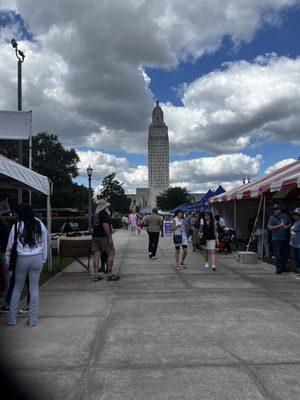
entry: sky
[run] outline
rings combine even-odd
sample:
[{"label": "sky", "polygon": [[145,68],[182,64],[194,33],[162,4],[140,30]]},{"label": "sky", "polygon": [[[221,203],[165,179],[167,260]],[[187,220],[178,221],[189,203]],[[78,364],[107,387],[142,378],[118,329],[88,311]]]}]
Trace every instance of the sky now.
[{"label": "sky", "polygon": [[33,110],[33,131],[57,134],[64,145],[76,149],[80,157],[78,182],[87,184],[86,169],[90,163],[93,168],[93,187],[97,190],[104,176],[114,171],[128,192],[134,192],[136,187],[147,187],[147,132],[155,99],[159,100],[169,129],[170,149],[170,178],[172,186],[181,185],[194,192],[203,192],[217,187],[221,183],[228,191],[241,183],[243,177],[249,176],[253,179],[297,159],[300,155],[300,21],[300,0],[173,0],[84,0],[72,0],[72,7],[67,0],[52,0],[51,4],[34,0],[21,1],[2,0],[0,6],[0,110],[16,110],[16,59],[9,40],[15,38],[26,55],[23,67],[23,109]]}]

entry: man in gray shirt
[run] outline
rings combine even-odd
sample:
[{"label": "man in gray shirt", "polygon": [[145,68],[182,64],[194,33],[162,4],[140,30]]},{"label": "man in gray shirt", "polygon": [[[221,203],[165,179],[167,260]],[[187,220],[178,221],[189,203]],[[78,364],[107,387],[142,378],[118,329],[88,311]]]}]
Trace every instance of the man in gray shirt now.
[{"label": "man in gray shirt", "polygon": [[149,258],[154,259],[156,259],[157,246],[158,246],[160,231],[163,238],[163,219],[162,217],[158,215],[158,208],[154,207],[152,211],[152,214],[145,219],[145,223],[143,224],[147,227],[147,231],[149,236],[149,244],[148,248],[149,254]]}]

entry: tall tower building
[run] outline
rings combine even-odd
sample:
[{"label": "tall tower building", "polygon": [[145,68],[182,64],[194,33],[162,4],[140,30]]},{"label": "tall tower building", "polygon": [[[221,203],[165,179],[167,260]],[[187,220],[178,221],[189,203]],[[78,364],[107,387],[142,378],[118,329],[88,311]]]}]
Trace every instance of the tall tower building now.
[{"label": "tall tower building", "polygon": [[163,112],[159,104],[159,101],[157,101],[152,113],[152,122],[149,127],[148,136],[148,178],[150,193],[150,203],[152,207],[156,205],[156,197],[169,188],[169,147],[168,128],[164,121],[164,117]]}]

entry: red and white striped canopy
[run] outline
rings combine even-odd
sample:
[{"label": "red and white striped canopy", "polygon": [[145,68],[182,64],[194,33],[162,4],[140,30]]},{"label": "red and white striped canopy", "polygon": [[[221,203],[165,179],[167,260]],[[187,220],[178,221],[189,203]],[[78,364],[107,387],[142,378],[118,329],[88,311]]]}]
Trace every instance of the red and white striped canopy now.
[{"label": "red and white striped canopy", "polygon": [[254,198],[268,192],[276,192],[282,190],[289,190],[293,189],[300,188],[300,162],[299,160],[281,168],[274,171],[255,181],[243,185],[238,187],[231,191],[226,192],[220,195],[210,198],[211,202],[228,201],[236,199],[241,199]]}]

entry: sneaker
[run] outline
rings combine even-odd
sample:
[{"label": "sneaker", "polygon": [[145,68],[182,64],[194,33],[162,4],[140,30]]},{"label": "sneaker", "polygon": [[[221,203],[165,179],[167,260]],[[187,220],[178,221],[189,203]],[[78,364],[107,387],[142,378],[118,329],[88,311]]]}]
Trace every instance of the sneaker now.
[{"label": "sneaker", "polygon": [[8,313],[9,311],[9,306],[5,304],[2,304],[0,307],[0,312],[3,313]]},{"label": "sneaker", "polygon": [[37,325],[37,321],[28,321],[27,320],[26,325],[31,328],[32,327],[36,326]]},{"label": "sneaker", "polygon": [[29,304],[27,304],[21,309],[19,309],[19,312],[20,314],[24,314],[28,312],[29,310]]},{"label": "sneaker", "polygon": [[215,273],[216,269],[216,266],[213,265],[212,267],[212,271],[214,271]]},{"label": "sneaker", "polygon": [[152,253],[150,251],[149,253],[149,257],[151,260],[152,256]]},{"label": "sneaker", "polygon": [[156,260],[158,258],[155,256],[150,257],[153,259],[151,260]]},{"label": "sneaker", "polygon": [[204,267],[207,268],[209,268],[209,264],[207,263],[205,263]]}]

